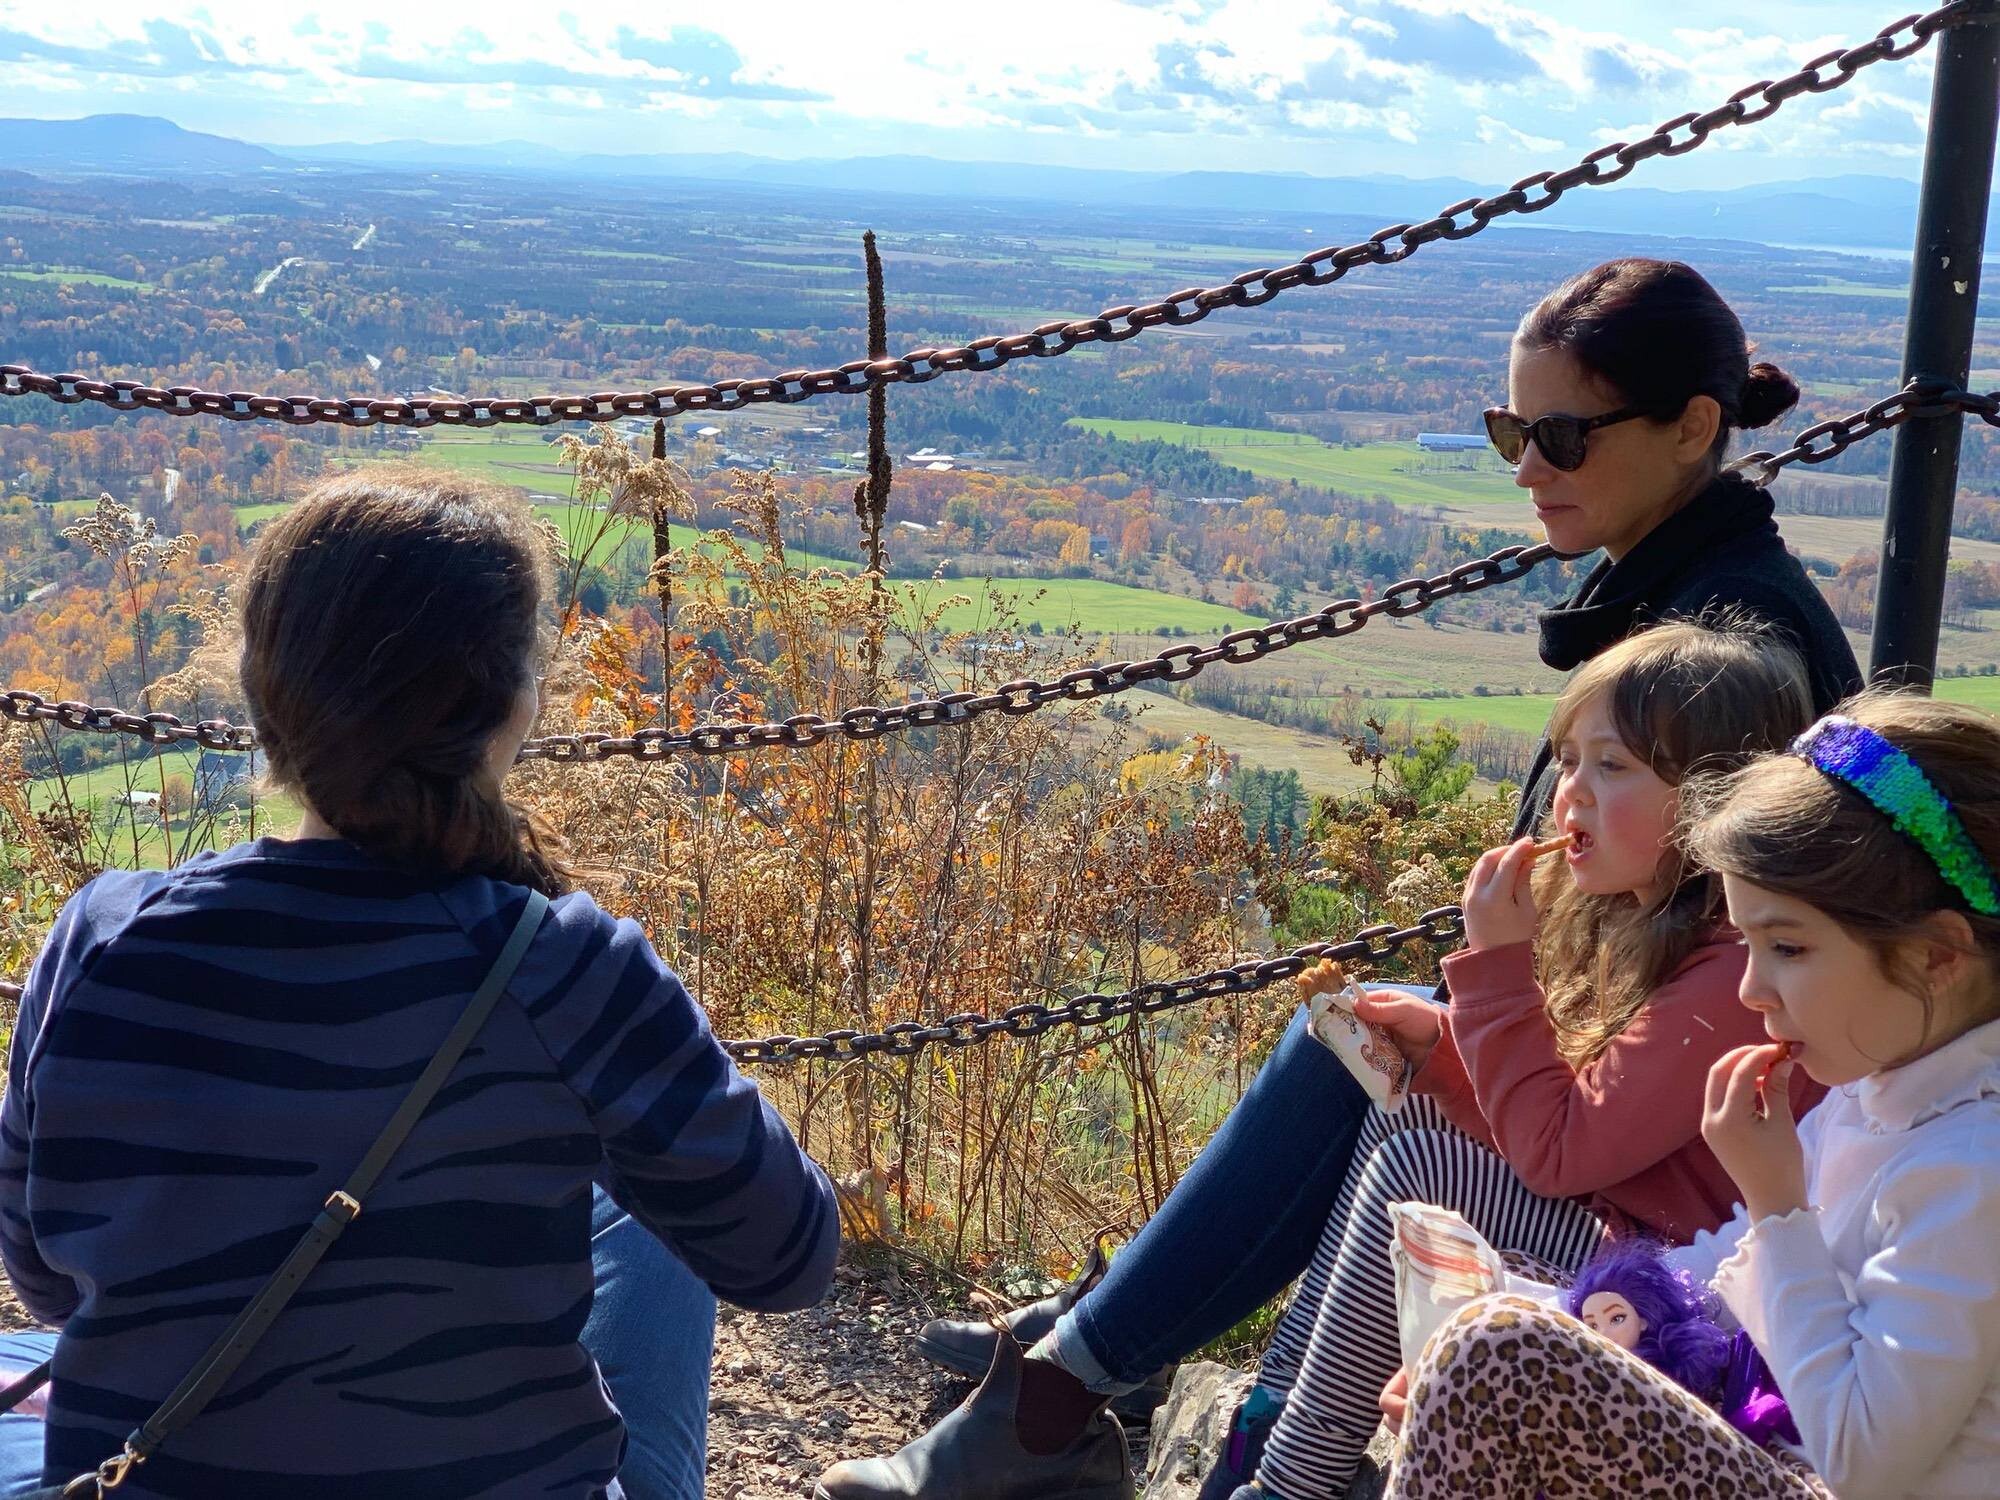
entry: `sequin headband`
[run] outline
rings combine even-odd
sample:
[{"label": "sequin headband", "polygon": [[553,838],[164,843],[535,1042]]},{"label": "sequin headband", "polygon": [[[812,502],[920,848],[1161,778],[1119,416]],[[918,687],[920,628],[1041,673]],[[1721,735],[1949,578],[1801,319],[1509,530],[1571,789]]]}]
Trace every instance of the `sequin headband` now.
[{"label": "sequin headband", "polygon": [[1844,716],[1829,714],[1793,741],[1790,750],[1826,775],[1858,791],[1931,860],[1945,880],[1961,893],[1972,910],[1986,916],[2000,915],[2000,884],[1955,811],[1914,760],[1878,733]]}]

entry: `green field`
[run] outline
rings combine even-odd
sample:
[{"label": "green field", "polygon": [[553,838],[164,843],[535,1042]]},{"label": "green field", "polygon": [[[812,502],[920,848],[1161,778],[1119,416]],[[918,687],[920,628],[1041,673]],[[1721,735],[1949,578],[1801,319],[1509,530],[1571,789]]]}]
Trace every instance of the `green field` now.
[{"label": "green field", "polygon": [[1524,694],[1520,697],[1497,695],[1482,697],[1471,695],[1448,698],[1416,699],[1378,698],[1369,703],[1370,710],[1387,721],[1401,718],[1407,713],[1423,724],[1449,720],[1457,724],[1479,723],[1539,736],[1557,700],[1554,694]]},{"label": "green field", "polygon": [[501,435],[489,431],[476,434],[436,433],[427,436],[420,447],[407,456],[418,463],[433,464],[472,474],[503,486],[548,492],[567,491],[570,476],[559,460],[559,451],[553,440],[536,431]]},{"label": "green field", "polygon": [[1295,481],[1368,497],[1381,496],[1400,504],[1457,506],[1487,502],[1518,504],[1523,496],[1496,458],[1474,455],[1475,469],[1426,469],[1419,466],[1432,461],[1411,442],[1373,443],[1344,448],[1305,434],[1257,429],[1200,426],[1162,421],[1089,418],[1071,418],[1071,425],[1128,441],[1160,441],[1202,449],[1220,461],[1265,478]]},{"label": "green field", "polygon": [[[918,583],[920,607],[954,595],[969,596],[971,602],[949,606],[942,615],[942,628],[952,632],[979,630],[996,623],[990,589],[1013,601],[1016,621],[1022,630],[1036,623],[1046,632],[1060,632],[1074,623],[1086,633],[1160,635],[1176,627],[1190,635],[1217,635],[1263,621],[1239,611],[1175,594],[1089,579],[1004,578],[992,580],[962,578]],[[586,540],[600,517],[561,503],[535,503],[534,510],[564,530],[574,548]],[[793,568],[855,572],[860,564],[787,545],[786,556]],[[246,529],[286,508],[282,503],[237,507],[238,529]],[[673,545],[693,548],[701,534],[681,524],[671,528]],[[744,537],[741,544],[752,557],[761,556],[760,545]],[[912,585],[908,580],[892,580],[891,586],[902,596]],[[629,545],[650,547],[650,538],[640,536]],[[701,542],[702,549],[710,554],[720,549],[715,543]]]},{"label": "green field", "polygon": [[[132,863],[135,822],[140,867],[166,868],[167,844],[152,810],[123,808],[117,802],[127,791],[158,792],[162,776],[192,778],[198,752],[191,749],[173,749],[64,776],[50,775],[29,780],[27,790],[29,806],[38,811],[62,806],[65,798],[80,811],[93,811],[98,843],[108,839],[104,852],[113,863],[123,866]],[[257,797],[254,812],[246,807],[235,812],[201,809],[193,818],[177,817],[172,828],[173,851],[177,861],[201,848],[225,847],[233,834],[286,835],[296,829],[303,813],[290,797]]]},{"label": "green field", "polygon": [[971,596],[972,602],[948,607],[942,617],[943,628],[952,631],[977,630],[995,623],[990,591],[1012,600],[1016,620],[1022,628],[1039,623],[1046,632],[1061,631],[1074,623],[1089,635],[1159,635],[1176,626],[1192,636],[1218,635],[1262,621],[1235,610],[1178,595],[1089,579],[999,579],[990,581],[961,578],[921,587],[919,601],[959,595]]},{"label": "green field", "polygon": [[[86,772],[70,773],[66,778],[68,798],[78,806],[90,801],[106,802],[125,793],[128,787],[140,791],[158,791],[161,773],[191,777],[196,763],[195,750],[166,750],[155,756],[135,757],[127,763],[101,766]],[[29,807],[37,811],[60,804],[65,778],[51,775],[28,782]]]},{"label": "green field", "polygon": [[1972,677],[1939,679],[1934,685],[1934,696],[1942,700],[1966,704],[1993,713],[2000,714],[2000,676],[1992,677]]},{"label": "green field", "polygon": [[1908,300],[1908,286],[1887,286],[1830,277],[1818,282],[1801,285],[1774,286],[1767,288],[1768,293],[1776,293],[1830,295],[1877,299]]},{"label": "green field", "polygon": [[[1555,694],[1525,694],[1519,697],[1496,695],[1485,697],[1467,695],[1448,698],[1414,699],[1376,698],[1369,707],[1386,718],[1400,717],[1408,710],[1422,724],[1448,720],[1461,724],[1480,723],[1539,736],[1557,702]],[[1963,703],[2000,715],[2000,677],[1941,678],[1934,685],[1935,696],[1942,700]]]},{"label": "green field", "polygon": [[140,290],[151,290],[153,284],[80,269],[56,267],[40,271],[0,269],[0,276],[21,280],[54,282],[68,284],[82,284]]}]

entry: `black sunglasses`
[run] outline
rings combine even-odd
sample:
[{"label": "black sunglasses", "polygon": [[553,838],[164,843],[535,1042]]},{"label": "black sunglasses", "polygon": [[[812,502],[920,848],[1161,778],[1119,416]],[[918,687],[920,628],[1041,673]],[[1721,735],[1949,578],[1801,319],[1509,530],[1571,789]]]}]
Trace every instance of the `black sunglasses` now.
[{"label": "black sunglasses", "polygon": [[1575,471],[1586,458],[1586,436],[1591,431],[1649,414],[1644,407],[1631,406],[1598,416],[1585,418],[1551,413],[1528,423],[1505,407],[1485,410],[1484,419],[1489,441],[1506,463],[1517,466],[1524,456],[1527,443],[1532,440],[1549,463],[1559,471]]}]

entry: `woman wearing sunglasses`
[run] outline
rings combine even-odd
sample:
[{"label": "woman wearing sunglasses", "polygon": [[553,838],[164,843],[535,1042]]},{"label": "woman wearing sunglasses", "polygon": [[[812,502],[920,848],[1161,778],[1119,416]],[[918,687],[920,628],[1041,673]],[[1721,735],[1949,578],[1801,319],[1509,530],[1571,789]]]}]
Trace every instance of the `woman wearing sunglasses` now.
[{"label": "woman wearing sunglasses", "polygon": [[[1540,656],[1550,667],[1569,672],[1633,632],[1664,619],[1730,609],[1774,626],[1804,657],[1816,714],[1860,685],[1854,654],[1831,612],[1779,536],[1769,494],[1722,467],[1732,432],[1773,422],[1797,401],[1797,385],[1771,364],[1752,365],[1742,324],[1705,278],[1681,263],[1629,258],[1604,264],[1559,286],[1523,319],[1511,348],[1508,406],[1487,413],[1488,433],[1532,498],[1549,541],[1567,555],[1604,554],[1573,597],[1541,616]],[[1123,1500],[1134,1492],[1121,1433],[1105,1404],[1159,1380],[1158,1371],[1226,1332],[1307,1271],[1352,1160],[1369,1100],[1335,1056],[1306,1033],[1299,1016],[1241,1101],[1149,1223],[1117,1259],[1059,1295],[1009,1315],[1010,1341],[982,1322],[928,1324],[917,1344],[928,1357],[988,1376],[972,1399],[894,1456],[835,1465],[814,1492],[824,1500]],[[1251,1477],[1277,1409],[1268,1401],[1242,1411],[1203,1496],[1227,1496]],[[1541,822],[1556,780],[1545,743],[1520,802],[1515,837]],[[1300,1297],[1321,1298],[1329,1275],[1313,1264]]]},{"label": "woman wearing sunglasses", "polygon": [[[1510,352],[1508,405],[1485,412],[1487,435],[1532,499],[1548,541],[1566,555],[1603,554],[1574,596],[1540,617],[1540,658],[1555,670],[1570,671],[1634,630],[1666,618],[1731,608],[1775,626],[1805,657],[1817,713],[1860,683],[1853,651],[1826,603],[1780,538],[1769,493],[1722,465],[1733,432],[1771,424],[1796,404],[1798,385],[1772,363],[1749,363],[1750,347],[1736,315],[1702,276],[1684,263],[1633,258],[1608,262],[1559,286],[1521,321]],[[1553,787],[1547,744],[1542,745],[1517,816],[1517,836],[1538,822]]]}]

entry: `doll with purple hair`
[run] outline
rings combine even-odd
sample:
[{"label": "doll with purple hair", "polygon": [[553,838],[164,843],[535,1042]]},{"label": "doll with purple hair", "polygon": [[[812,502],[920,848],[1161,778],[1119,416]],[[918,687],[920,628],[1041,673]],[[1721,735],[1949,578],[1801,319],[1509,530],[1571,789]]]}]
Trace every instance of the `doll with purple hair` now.
[{"label": "doll with purple hair", "polygon": [[1708,1295],[1666,1265],[1659,1247],[1640,1240],[1615,1245],[1583,1268],[1566,1295],[1566,1309],[1592,1329],[1642,1359],[1715,1408],[1733,1426],[1760,1445],[1775,1437],[1797,1444],[1800,1436],[1771,1374],[1746,1332],[1729,1333],[1712,1319]]}]

